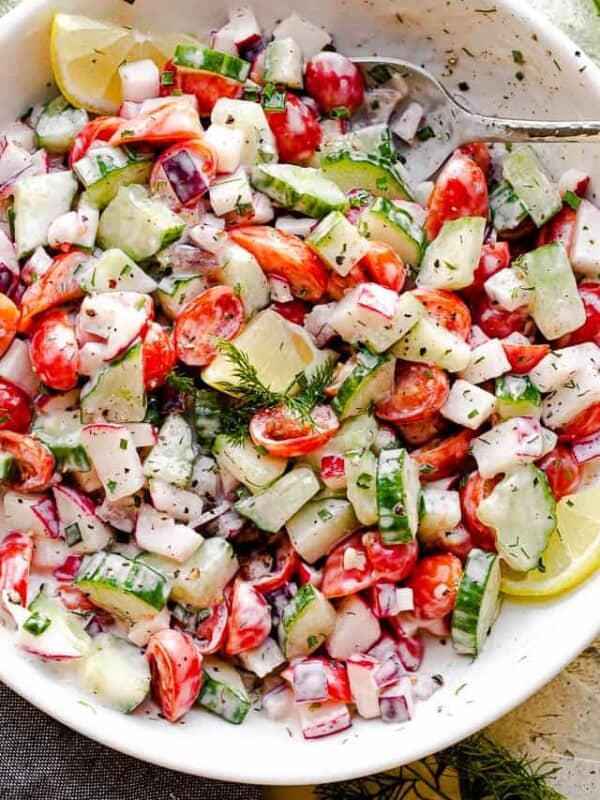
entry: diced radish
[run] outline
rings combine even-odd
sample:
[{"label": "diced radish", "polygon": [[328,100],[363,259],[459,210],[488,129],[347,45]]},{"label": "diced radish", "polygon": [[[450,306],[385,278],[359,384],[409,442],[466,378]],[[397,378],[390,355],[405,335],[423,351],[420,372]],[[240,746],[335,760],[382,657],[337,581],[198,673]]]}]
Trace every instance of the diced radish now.
[{"label": "diced radish", "polygon": [[206,130],[204,136],[204,141],[211,146],[217,157],[217,169],[218,173],[223,173],[230,174],[236,171],[240,166],[244,144],[245,135],[241,129],[219,124],[211,124]]},{"label": "diced radish", "polygon": [[247,6],[242,6],[229,11],[229,21],[218,33],[231,35],[232,40],[239,49],[246,49],[251,47],[261,39],[262,33],[255,16],[251,8]]},{"label": "diced radish", "polygon": [[[284,215],[277,218],[275,222],[275,228],[302,238],[306,238],[311,232],[317,224],[316,220],[306,217],[298,218]],[[315,306],[316,309],[321,306]]]},{"label": "diced radish", "polygon": [[527,283],[522,273],[514,267],[499,270],[484,282],[484,289],[488,297],[502,308],[511,312],[524,306],[528,306],[532,298],[531,288]]},{"label": "diced radish", "polygon": [[81,442],[85,448],[95,468],[109,498],[114,500],[136,493],[144,484],[144,476],[140,459],[134,444],[132,435],[125,426],[106,423],[84,425],[81,434]]},{"label": "diced radish", "polygon": [[226,25],[220,29],[211,33],[211,49],[221,52],[230,54],[236,56],[240,55],[235,40],[235,32]]},{"label": "diced radish", "polygon": [[571,192],[579,196],[583,196],[587,190],[590,180],[590,175],[575,168],[571,168],[562,174],[559,179],[557,185],[560,195],[564,198],[567,193]]},{"label": "diced radish", "polygon": [[210,202],[215,215],[220,216],[233,212],[240,214],[253,213],[253,202],[252,191],[246,170],[240,166],[234,173],[216,179],[211,185],[209,191]]},{"label": "diced radish", "polygon": [[32,567],[35,571],[43,573],[52,573],[59,566],[64,563],[70,552],[69,547],[63,539],[51,539],[34,535],[34,550],[32,563]]},{"label": "diced radish", "polygon": [[395,683],[405,674],[405,670],[401,661],[397,653],[393,653],[380,663],[375,671],[373,676],[378,689],[382,689]]},{"label": "diced radish", "polygon": [[119,67],[119,73],[121,85],[121,96],[124,101],[142,102],[147,99],[158,97],[160,89],[160,76],[158,67],[150,58],[136,61],[126,62]]},{"label": "diced radish", "polygon": [[423,207],[427,206],[435,184],[431,181],[424,181],[414,185],[414,196],[417,203]]},{"label": "diced radish", "polygon": [[320,121],[321,137],[321,143],[328,144],[343,136],[346,132],[347,126],[346,120],[341,118],[334,118],[332,119],[324,119]]},{"label": "diced radish", "polygon": [[270,720],[283,720],[290,716],[295,707],[293,694],[290,688],[283,682],[282,683],[264,695],[262,701],[262,709]]},{"label": "diced radish", "polygon": [[592,436],[578,441],[572,446],[573,454],[579,463],[584,463],[600,457],[600,431]]},{"label": "diced radish", "polygon": [[379,701],[379,688],[375,679],[375,674],[380,666],[380,662],[370,655],[356,654],[349,657],[346,664],[349,682],[353,701],[356,705],[358,713],[364,718],[369,719],[380,716]]},{"label": "diced radish", "polygon": [[443,417],[460,426],[476,430],[492,415],[496,406],[496,399],[495,395],[466,380],[457,379],[453,384],[446,400],[440,411]]},{"label": "diced radish", "polygon": [[358,595],[344,597],[338,604],[336,610],[336,623],[333,631],[326,641],[326,649],[332,658],[344,660],[354,653],[366,653],[381,636],[381,629],[377,619],[364,600]]},{"label": "diced radish", "polygon": [[366,120],[369,125],[382,123],[387,124],[395,109],[404,97],[402,92],[388,86],[370,90],[365,93],[365,97],[363,109]]},{"label": "diced radish", "polygon": [[396,593],[396,588],[395,584],[386,582],[380,582],[371,587],[371,595],[373,611],[378,618],[383,618],[392,616],[398,613]]},{"label": "diced radish", "polygon": [[295,664],[292,669],[292,684],[296,703],[319,702],[328,700],[328,693],[327,678],[324,666],[322,662],[316,659],[305,659]]},{"label": "diced radish", "polygon": [[519,464],[532,462],[540,458],[544,448],[543,431],[539,420],[532,417],[515,417],[497,425],[474,439],[471,444],[471,452],[477,463],[480,474],[485,478],[491,478],[500,473],[508,471]]},{"label": "diced radish", "polygon": [[575,219],[575,225],[570,255],[571,264],[574,271],[586,276],[597,277],[600,273],[600,240],[597,234],[600,224],[600,209],[584,198],[578,207]]},{"label": "diced radish", "polygon": [[416,635],[410,637],[400,638],[396,645],[396,651],[404,668],[409,672],[413,672],[418,670],[422,663],[424,655],[424,643],[420,636]]},{"label": "diced radish", "polygon": [[58,661],[80,658],[85,654],[91,641],[89,636],[80,627],[76,616],[68,612],[59,601],[44,595],[42,601],[36,598],[33,603],[41,608],[38,612],[39,617],[46,617],[47,625],[41,633],[36,634],[26,630],[33,616],[32,611],[10,603],[8,607],[18,627],[15,642],[19,648],[29,653],[48,659]]},{"label": "diced radish", "polygon": [[141,448],[154,446],[158,440],[158,433],[156,427],[150,423],[139,422],[135,423],[126,423],[125,425],[132,435],[133,441],[136,448]]},{"label": "diced radish", "polygon": [[309,739],[321,738],[348,729],[352,725],[349,710],[345,704],[333,701],[329,701],[319,704],[305,704],[297,705],[297,710],[300,717],[301,727],[304,738]]},{"label": "diced radish", "polygon": [[123,101],[119,109],[119,116],[123,119],[132,119],[140,114],[141,107],[141,103],[127,100]]},{"label": "diced radish", "polygon": [[138,514],[135,531],[136,541],[139,547],[150,552],[165,556],[181,563],[187,560],[198,548],[204,542],[203,537],[186,525],[174,521],[170,516],[160,513],[145,503],[140,509]]},{"label": "diced radish", "polygon": [[302,51],[303,58],[305,62],[309,60],[326,46],[332,43],[332,37],[328,32],[308,21],[294,12],[291,15],[279,23],[273,30],[273,38],[280,39],[293,38],[297,43]]},{"label": "diced radish", "polygon": [[258,647],[251,649],[239,654],[238,657],[243,667],[247,670],[254,673],[259,678],[263,678],[285,663],[285,658],[276,641],[272,637],[267,637]]},{"label": "diced radish", "polygon": [[542,438],[541,457],[545,456],[555,448],[558,440],[557,434],[553,431],[546,428],[542,427]]},{"label": "diced radish", "polygon": [[48,243],[51,248],[58,249],[64,245],[76,245],[88,248],[93,248],[96,237],[99,223],[99,210],[85,202],[82,207],[81,201],[78,211],[71,211],[61,215],[53,220],[48,229]]},{"label": "diced radish", "polygon": [[36,138],[34,129],[28,125],[19,121],[15,121],[6,126],[0,133],[0,139],[4,138],[16,144],[31,153],[35,150],[36,144]]},{"label": "diced radish", "polygon": [[62,534],[73,552],[77,554],[93,553],[105,548],[112,539],[110,528],[96,515],[96,506],[88,497],[72,487],[61,484],[53,487],[53,491]]},{"label": "diced radish", "polygon": [[294,299],[291,290],[289,282],[284,278],[274,274],[269,276],[269,282],[271,298],[273,302],[282,303],[290,302]]},{"label": "diced radish", "polygon": [[48,254],[44,248],[40,246],[33,253],[25,263],[21,272],[21,279],[25,284],[29,285],[37,280],[45,274],[52,263],[52,259]]},{"label": "diced radish", "polygon": [[15,278],[19,277],[20,268],[19,265],[14,244],[4,231],[0,230],[0,271],[8,270]]},{"label": "diced radish", "polygon": [[57,567],[53,572],[53,576],[59,581],[72,581],[77,574],[81,565],[84,556],[76,555],[69,555],[62,564]]},{"label": "diced radish", "polygon": [[149,317],[153,303],[147,295],[134,292],[113,292],[86,296],[81,305],[77,322],[83,331],[99,337],[105,341],[104,359],[109,362],[125,351],[140,334]]},{"label": "diced radish", "polygon": [[390,126],[392,132],[406,142],[411,143],[415,138],[424,114],[424,109],[418,102],[410,102],[404,110],[395,118]]},{"label": "diced radish", "polygon": [[102,342],[88,342],[79,350],[79,361],[78,370],[81,375],[90,376],[95,374],[105,362],[106,344]]},{"label": "diced radish", "polygon": [[417,619],[413,613],[407,612],[397,614],[391,621],[393,630],[401,638],[407,638],[417,634],[421,625],[421,621]]},{"label": "diced radish", "polygon": [[320,479],[327,487],[333,490],[340,490],[345,488],[347,484],[345,469],[345,461],[343,456],[335,455],[327,455],[321,457],[320,468]]},{"label": "diced radish", "polygon": [[134,644],[139,647],[145,647],[154,633],[170,628],[171,613],[168,608],[164,608],[161,612],[148,619],[143,619],[131,625],[127,634],[127,638]]},{"label": "diced radish", "polygon": [[598,359],[599,351],[598,346],[591,342],[585,343],[552,351],[547,355],[530,371],[529,376],[535,387],[544,393],[556,390],[563,386],[578,372],[584,369],[591,362]]},{"label": "diced radish", "polygon": [[201,497],[190,491],[175,486],[159,479],[150,479],[149,486],[153,505],[157,510],[168,514],[177,520],[193,524],[202,516],[204,503]]},{"label": "diced radish", "polygon": [[11,182],[27,168],[32,164],[32,157],[28,151],[5,136],[0,139],[0,186]]},{"label": "diced radish", "polygon": [[411,720],[413,715],[413,698],[411,682],[409,678],[402,678],[399,682],[381,692],[379,703],[382,721],[392,723],[401,723]]},{"label": "diced radish", "polygon": [[39,380],[32,370],[28,345],[24,340],[15,338],[9,348],[4,354],[0,360],[0,377],[1,377],[15,384],[31,397],[38,393],[39,385]]},{"label": "diced radish", "polygon": [[336,335],[336,331],[329,325],[329,321],[332,311],[337,306],[336,302],[323,304],[315,305],[311,311],[305,316],[304,327],[310,333],[318,347],[323,347]]},{"label": "diced radish", "polygon": [[128,533],[133,533],[137,519],[139,508],[139,496],[135,496],[128,496],[116,501],[111,501],[106,495],[103,501],[96,509],[97,516],[105,522],[111,525],[118,530]]},{"label": "diced radish", "polygon": [[268,196],[260,192],[252,192],[253,211],[250,220],[249,220],[251,224],[262,225],[271,222],[274,218],[274,210],[273,205]]},{"label": "diced radish", "polygon": [[4,496],[4,506],[3,510],[5,524],[12,530],[30,533],[37,536],[55,539],[59,536],[59,528],[56,507],[52,498],[49,494],[38,493],[34,494],[22,494],[9,489]]},{"label": "diced radish", "polygon": [[478,384],[499,376],[509,371],[511,367],[501,343],[499,339],[492,339],[474,348],[471,352],[471,357],[469,365],[463,371],[459,373],[460,377],[473,384]]}]

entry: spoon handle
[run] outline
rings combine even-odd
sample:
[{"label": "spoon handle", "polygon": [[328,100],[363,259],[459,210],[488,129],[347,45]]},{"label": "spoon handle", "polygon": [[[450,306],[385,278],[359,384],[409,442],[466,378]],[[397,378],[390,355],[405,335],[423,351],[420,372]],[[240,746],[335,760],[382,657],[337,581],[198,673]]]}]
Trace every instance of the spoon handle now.
[{"label": "spoon handle", "polygon": [[468,123],[465,119],[464,134],[465,141],[471,142],[477,140],[496,142],[569,142],[600,140],[600,121],[562,121],[520,120],[487,116],[476,114],[469,114]]}]

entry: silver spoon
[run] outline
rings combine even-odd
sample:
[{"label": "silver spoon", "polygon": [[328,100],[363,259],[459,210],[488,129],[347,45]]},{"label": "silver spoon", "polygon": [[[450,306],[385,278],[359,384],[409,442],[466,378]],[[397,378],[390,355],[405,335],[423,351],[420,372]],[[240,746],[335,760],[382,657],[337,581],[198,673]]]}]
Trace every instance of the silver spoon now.
[{"label": "silver spoon", "polygon": [[[406,158],[411,177],[417,181],[426,180],[435,173],[457,147],[477,141],[494,142],[569,142],[591,140],[600,140],[600,121],[554,121],[520,120],[487,116],[468,110],[432,75],[424,69],[401,59],[386,57],[357,57],[352,59],[360,67],[368,87],[379,85],[374,79],[372,71],[386,68],[392,74],[399,74],[407,84],[409,91],[409,100],[418,102],[424,109],[424,125],[430,127],[434,135],[423,141],[416,139],[411,145],[394,135],[394,143],[400,155]],[[390,121],[391,123],[398,112],[393,111]]]}]

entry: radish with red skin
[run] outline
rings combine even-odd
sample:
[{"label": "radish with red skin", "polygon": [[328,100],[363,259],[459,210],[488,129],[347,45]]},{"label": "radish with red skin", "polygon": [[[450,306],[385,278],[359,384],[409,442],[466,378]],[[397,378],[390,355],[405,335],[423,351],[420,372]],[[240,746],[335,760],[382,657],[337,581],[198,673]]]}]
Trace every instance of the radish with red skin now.
[{"label": "radish with red skin", "polygon": [[83,556],[77,555],[69,555],[62,564],[53,571],[53,576],[59,581],[73,581],[77,574],[81,566],[83,560]]},{"label": "radish with red skin", "polygon": [[353,654],[348,657],[347,662],[348,677],[353,701],[356,705],[358,713],[365,719],[371,719],[380,716],[379,703],[379,688],[374,676],[381,663],[372,656],[365,654]]},{"label": "radish with red skin", "polygon": [[348,729],[352,723],[349,711],[345,704],[333,701],[329,701],[319,704],[302,704],[297,706],[300,719],[302,732],[305,739],[313,739],[322,738],[339,732]]},{"label": "radish with red skin", "polygon": [[194,705],[202,685],[202,657],[198,652],[191,637],[179,631],[166,629],[151,635],[146,654],[151,669],[152,679],[152,689],[164,715],[170,722],[176,722]]},{"label": "radish with red skin", "polygon": [[380,624],[374,614],[359,594],[343,598],[338,604],[336,610],[336,621],[335,628],[326,641],[326,648],[331,657],[343,660],[352,654],[366,652],[379,638],[381,634]]},{"label": "radish with red skin", "polygon": [[271,613],[269,605],[262,595],[249,582],[237,579],[234,584],[230,607],[230,615],[224,647],[224,652],[230,655],[235,655],[259,646],[268,635],[271,629]]},{"label": "radish with red skin", "polygon": [[0,607],[6,608],[5,599],[5,593],[23,607],[27,606],[27,596],[30,572],[33,555],[33,542],[31,537],[24,533],[14,532],[5,537],[0,544]]},{"label": "radish with red skin", "polygon": [[320,467],[320,479],[327,487],[333,490],[338,490],[346,488],[345,460],[343,456],[333,455],[326,455],[321,458]]},{"label": "radish with red skin", "polygon": [[365,89],[362,74],[356,65],[346,57],[337,52],[323,51],[315,55],[307,62],[305,70],[305,86],[307,93],[315,99],[324,114],[329,114],[338,108],[344,108],[351,114],[363,104]]},{"label": "radish with red skin", "polygon": [[411,720],[413,715],[413,705],[412,686],[409,678],[403,678],[392,686],[385,689],[381,694],[379,698],[379,705],[382,721],[390,723],[403,723]]},{"label": "radish with red skin", "polygon": [[85,448],[102,482],[108,497],[114,500],[134,494],[144,485],[145,480],[140,459],[135,447],[131,433],[125,426],[108,423],[96,423],[84,426],[81,433],[81,442]]},{"label": "radish with red skin", "polygon": [[73,525],[77,525],[77,530],[80,540],[70,545],[73,552],[77,554],[93,553],[106,547],[112,539],[111,529],[100,520],[96,513],[96,507],[90,498],[72,487],[62,484],[52,487],[61,530],[68,542],[68,528]]},{"label": "radish with red skin", "polygon": [[170,516],[156,511],[151,505],[145,504],[140,508],[136,521],[135,536],[136,542],[141,549],[167,557],[179,563],[184,563],[193,555],[203,542],[203,537],[188,526],[174,521]]},{"label": "radish with red skin", "polygon": [[298,97],[287,91],[285,101],[285,106],[283,110],[271,111],[267,109],[265,113],[269,126],[274,136],[281,161],[299,163],[305,162],[313,156],[321,141],[321,130],[316,113]]}]

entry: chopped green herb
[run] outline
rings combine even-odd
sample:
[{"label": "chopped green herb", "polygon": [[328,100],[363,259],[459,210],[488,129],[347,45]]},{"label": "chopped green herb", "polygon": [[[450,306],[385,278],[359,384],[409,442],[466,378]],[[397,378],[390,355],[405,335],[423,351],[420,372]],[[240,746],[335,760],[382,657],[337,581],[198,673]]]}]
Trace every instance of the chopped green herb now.
[{"label": "chopped green herb", "polygon": [[512,55],[514,63],[521,64],[525,63],[525,60],[523,54],[520,50],[512,50]]},{"label": "chopped green herb", "polygon": [[122,450],[126,450],[128,447],[128,440],[126,439],[120,439],[120,449]]},{"label": "chopped green herb", "polygon": [[333,516],[331,512],[327,509],[323,508],[318,511],[318,515],[322,521],[329,521],[332,517]]},{"label": "chopped green herb", "polygon": [[40,636],[50,626],[51,622],[50,618],[38,612],[34,612],[27,618],[23,624],[23,629],[34,636]]},{"label": "chopped green herb", "polygon": [[569,189],[565,194],[564,201],[572,210],[576,211],[579,207],[581,203],[581,198]]},{"label": "chopped green herb", "polygon": [[425,126],[417,131],[416,136],[420,141],[424,142],[430,139],[435,137],[435,133],[431,126]]},{"label": "chopped green herb", "polygon": [[117,485],[116,481],[110,480],[107,483],[107,487],[109,492],[112,493],[116,489]]},{"label": "chopped green herb", "polygon": [[82,537],[79,524],[75,522],[65,527],[65,540],[68,546],[73,546],[82,541],[83,537]]}]

